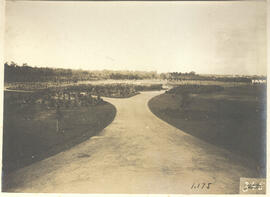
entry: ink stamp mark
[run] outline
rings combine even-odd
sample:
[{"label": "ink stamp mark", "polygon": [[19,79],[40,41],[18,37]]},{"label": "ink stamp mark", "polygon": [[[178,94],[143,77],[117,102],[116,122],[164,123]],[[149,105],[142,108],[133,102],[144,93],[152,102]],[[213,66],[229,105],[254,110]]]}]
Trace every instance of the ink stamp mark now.
[{"label": "ink stamp mark", "polygon": [[266,179],[262,178],[240,178],[240,194],[265,194],[266,192]]}]

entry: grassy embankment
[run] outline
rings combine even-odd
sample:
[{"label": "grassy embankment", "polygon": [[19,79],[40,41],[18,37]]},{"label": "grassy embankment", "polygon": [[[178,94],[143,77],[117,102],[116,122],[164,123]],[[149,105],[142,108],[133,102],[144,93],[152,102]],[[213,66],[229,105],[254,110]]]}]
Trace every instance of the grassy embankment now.
[{"label": "grassy embankment", "polygon": [[265,177],[266,165],[265,161],[266,155],[265,151],[266,147],[266,85],[250,85],[234,87],[208,86],[186,85],[174,88],[166,93],[153,98],[149,102],[149,106],[152,112],[160,118],[187,133],[213,144],[226,149],[237,154],[243,155],[255,161],[257,165],[256,168],[261,177]]},{"label": "grassy embankment", "polygon": [[[3,145],[3,169],[4,175],[10,172],[50,156],[67,149],[83,141],[96,134],[112,122],[116,113],[115,107],[107,102],[102,101],[96,105],[82,106],[61,107],[58,111],[54,108],[39,103],[29,104],[8,104],[5,102],[4,111],[4,122]],[[24,94],[32,94],[34,93],[10,92],[5,92],[5,101],[6,101],[12,97],[17,96],[21,97]],[[58,113],[61,113],[61,117],[58,119]],[[57,124],[57,119],[59,120]]]}]

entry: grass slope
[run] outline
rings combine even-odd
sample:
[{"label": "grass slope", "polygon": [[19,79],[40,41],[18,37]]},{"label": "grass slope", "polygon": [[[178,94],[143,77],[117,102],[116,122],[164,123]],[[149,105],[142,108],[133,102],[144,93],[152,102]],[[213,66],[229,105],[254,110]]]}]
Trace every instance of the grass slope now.
[{"label": "grass slope", "polygon": [[[22,105],[4,105],[4,122],[3,145],[3,170],[4,176],[10,172],[50,156],[67,149],[95,135],[112,122],[116,114],[116,110],[114,106],[109,103],[103,101],[100,104],[92,106],[85,106],[65,108],[64,107],[60,109],[62,116],[59,122],[59,129],[57,133],[57,123],[56,118],[57,114],[55,109],[49,109],[43,105],[39,104],[32,104],[22,108]],[[29,94],[31,93],[5,92],[5,97],[11,94]]]},{"label": "grass slope", "polygon": [[150,110],[158,117],[187,133],[213,144],[227,149],[235,153],[243,155],[252,159],[258,163],[256,167],[261,176],[265,178],[266,165],[265,161],[266,155],[265,151],[266,147],[266,90],[264,86],[245,86],[235,87],[217,88],[217,86],[200,88],[192,86],[187,86],[174,89],[166,93],[153,98],[148,103]]}]

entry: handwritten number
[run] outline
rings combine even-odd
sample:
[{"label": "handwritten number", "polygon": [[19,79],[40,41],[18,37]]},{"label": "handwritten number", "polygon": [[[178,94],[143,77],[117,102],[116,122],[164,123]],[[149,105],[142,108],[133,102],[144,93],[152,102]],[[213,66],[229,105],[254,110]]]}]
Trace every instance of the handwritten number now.
[{"label": "handwritten number", "polygon": [[210,189],[210,185],[213,183],[208,183],[207,188],[208,189]]},{"label": "handwritten number", "polygon": [[202,190],[204,188],[205,184],[206,183],[202,183]]},{"label": "handwritten number", "polygon": [[199,184],[193,183],[191,187],[191,189],[202,189],[207,188],[205,189],[210,189],[210,185],[213,183],[206,183],[208,184],[204,183],[197,183]]},{"label": "handwritten number", "polygon": [[191,188],[191,189],[195,189],[196,188],[194,182]]}]

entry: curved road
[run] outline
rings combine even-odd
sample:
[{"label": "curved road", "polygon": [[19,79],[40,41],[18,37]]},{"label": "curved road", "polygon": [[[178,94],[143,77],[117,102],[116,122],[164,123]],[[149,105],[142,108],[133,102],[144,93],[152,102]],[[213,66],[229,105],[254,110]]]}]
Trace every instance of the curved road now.
[{"label": "curved road", "polygon": [[[119,99],[105,98],[105,100],[115,105],[117,109],[117,114],[114,121],[106,128],[102,132],[99,136],[93,137],[86,141],[68,150],[19,170],[10,175],[8,183],[14,187],[8,189],[9,192],[21,192],[88,193],[167,193],[239,193],[239,177],[252,177],[256,176],[255,172],[243,166],[248,161],[225,150],[209,144],[189,135],[159,119],[150,111],[147,105],[148,101],[153,97],[162,92],[144,92],[131,98],[123,99]],[[191,189],[192,183],[211,183],[210,188],[196,189]]]}]

